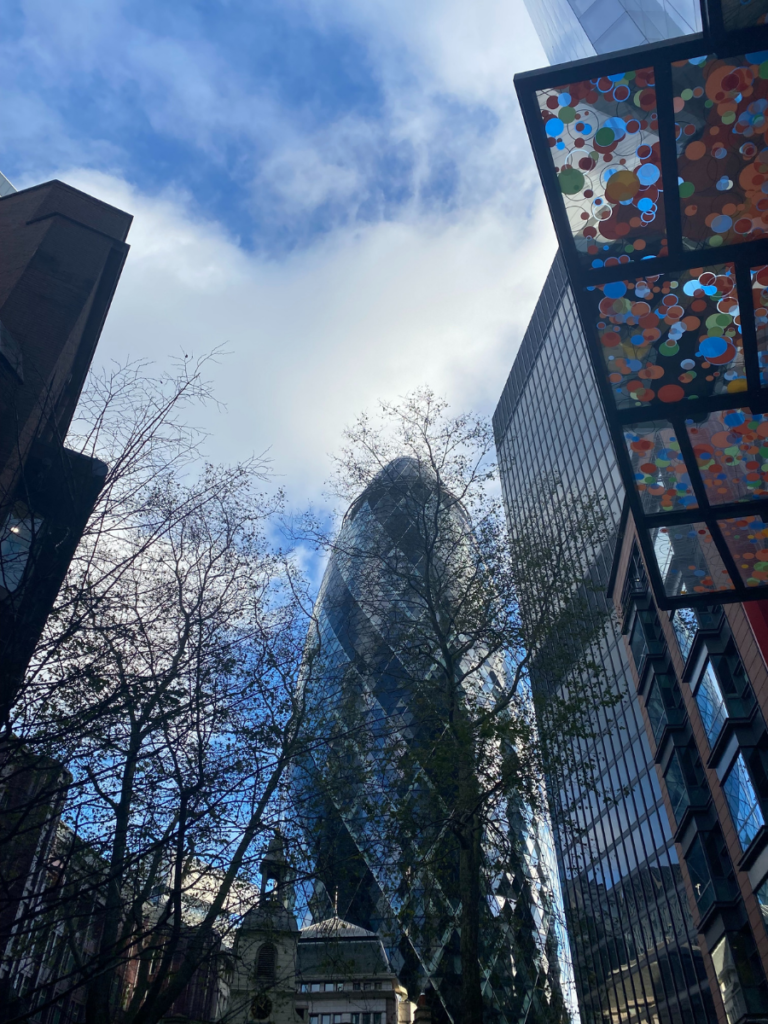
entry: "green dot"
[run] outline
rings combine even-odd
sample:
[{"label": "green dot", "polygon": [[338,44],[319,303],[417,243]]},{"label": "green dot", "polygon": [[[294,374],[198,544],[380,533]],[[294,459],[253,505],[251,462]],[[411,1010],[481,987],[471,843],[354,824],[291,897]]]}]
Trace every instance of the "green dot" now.
[{"label": "green dot", "polygon": [[712,100],[708,99],[707,99],[703,105],[707,108],[711,108],[714,104]]},{"label": "green dot", "polygon": [[715,315],[715,321],[718,326],[725,328],[731,324],[732,318],[729,314],[719,313]]},{"label": "green dot", "polygon": [[627,244],[624,248],[624,252],[629,254],[635,251],[634,245],[630,244]]},{"label": "green dot", "polygon": [[679,194],[681,198],[688,198],[693,195],[695,191],[695,187],[693,183],[689,182],[684,182],[678,186]]},{"label": "green dot", "polygon": [[768,79],[768,61],[764,61],[759,65],[758,72],[760,79]]},{"label": "green dot", "polygon": [[693,97],[693,92],[691,88],[687,88],[681,91],[681,98],[685,101],[690,101]]},{"label": "green dot", "polygon": [[609,146],[615,141],[615,134],[612,129],[604,126],[597,131],[595,137],[595,144],[605,148]]},{"label": "green dot", "polygon": [[728,125],[732,124],[736,118],[736,113],[733,111],[727,111],[721,116],[721,120],[723,124]]},{"label": "green dot", "polygon": [[723,239],[721,235],[713,235],[708,241],[709,246],[718,247],[723,243]]},{"label": "green dot", "polygon": [[572,123],[576,117],[575,109],[571,106],[566,106],[558,109],[558,115],[561,121],[565,124]]},{"label": "green dot", "polygon": [[558,177],[559,186],[562,192],[567,195],[572,195],[581,191],[584,184],[584,176],[578,169],[571,167],[565,167]]}]

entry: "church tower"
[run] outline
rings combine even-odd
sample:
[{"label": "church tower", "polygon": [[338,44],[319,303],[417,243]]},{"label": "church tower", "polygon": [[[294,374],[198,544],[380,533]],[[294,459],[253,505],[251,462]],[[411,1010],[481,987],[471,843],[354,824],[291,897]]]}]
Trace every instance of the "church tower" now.
[{"label": "church tower", "polygon": [[272,839],[261,865],[261,891],[258,905],[246,914],[238,933],[234,948],[235,962],[228,1005],[227,1020],[235,1024],[258,1022],[265,1024],[298,1024],[299,1020],[294,1009],[296,997],[296,951],[299,932],[292,910],[294,898],[291,870],[285,855],[282,841],[279,836]]}]

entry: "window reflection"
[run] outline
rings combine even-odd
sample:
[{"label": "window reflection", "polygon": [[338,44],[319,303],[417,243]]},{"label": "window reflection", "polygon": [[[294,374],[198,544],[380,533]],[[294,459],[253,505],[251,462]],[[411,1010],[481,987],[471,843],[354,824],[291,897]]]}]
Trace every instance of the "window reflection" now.
[{"label": "window reflection", "polygon": [[723,784],[723,788],[742,849],[746,849],[764,824],[764,818],[750,777],[743,756],[739,754]]},{"label": "window reflection", "polygon": [[18,503],[7,517],[0,533],[0,583],[9,593],[13,593],[21,583],[34,539],[42,524],[42,519],[32,515],[24,505]]},{"label": "window reflection", "polygon": [[728,714],[716,676],[708,659],[694,694],[705,731],[710,746],[714,745],[728,716]]},{"label": "window reflection", "polygon": [[679,608],[672,613],[671,620],[683,660],[686,661],[691,650],[698,630],[698,622],[694,610],[690,608]]}]

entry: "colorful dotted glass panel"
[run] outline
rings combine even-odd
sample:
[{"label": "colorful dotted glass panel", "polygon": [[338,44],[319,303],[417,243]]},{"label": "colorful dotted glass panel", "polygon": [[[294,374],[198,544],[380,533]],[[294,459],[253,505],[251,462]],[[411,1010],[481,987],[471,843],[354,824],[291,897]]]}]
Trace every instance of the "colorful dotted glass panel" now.
[{"label": "colorful dotted glass panel", "polygon": [[733,265],[726,264],[631,280],[613,282],[588,289],[596,304],[596,324],[608,380],[617,408],[641,407],[650,403],[673,403],[689,398],[704,398],[723,393],[737,393],[746,389],[740,315]]},{"label": "colorful dotted glass panel", "polygon": [[668,421],[660,420],[646,423],[629,425],[624,428],[624,436],[634,473],[635,482],[645,513],[655,513],[697,507],[697,502],[680,449],[675,430]]},{"label": "colorful dotted glass panel", "polygon": [[763,265],[751,269],[752,295],[755,323],[760,379],[761,386],[768,386],[768,266]]},{"label": "colorful dotted glass panel", "polygon": [[768,0],[722,0],[721,7],[724,27],[726,31],[732,31],[744,28],[768,24]]},{"label": "colorful dotted glass panel", "polygon": [[538,91],[537,98],[570,227],[584,264],[599,267],[653,255],[666,255],[666,245],[655,85],[652,68],[648,68]]},{"label": "colorful dotted glass panel", "polygon": [[751,413],[748,408],[711,412],[700,424],[687,419],[686,426],[709,501],[713,505],[768,496],[768,416]]},{"label": "colorful dotted glass panel", "polygon": [[713,247],[765,237],[768,232],[768,150],[764,133],[768,124],[768,53],[753,53],[745,56],[722,59],[703,57],[673,64],[673,89],[678,160],[678,182],[684,246],[689,249]]},{"label": "colorful dotted glass panel", "polygon": [[719,523],[721,531],[735,562],[744,584],[749,587],[768,585],[768,526],[761,516],[750,516],[745,518],[721,520]]},{"label": "colorful dotted glass panel", "polygon": [[653,531],[654,552],[667,596],[673,596],[733,590],[734,586],[726,569],[709,530],[704,523],[693,523],[671,527],[663,527]]}]

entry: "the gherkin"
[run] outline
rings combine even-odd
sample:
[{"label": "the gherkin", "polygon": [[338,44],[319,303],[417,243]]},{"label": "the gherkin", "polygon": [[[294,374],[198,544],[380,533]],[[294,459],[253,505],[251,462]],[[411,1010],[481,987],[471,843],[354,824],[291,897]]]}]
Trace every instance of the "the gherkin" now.
[{"label": "the gherkin", "polygon": [[[460,903],[457,854],[433,812],[451,797],[450,771],[437,778],[422,766],[421,753],[441,740],[421,714],[419,693],[427,689],[435,658],[423,616],[451,616],[451,606],[460,600],[462,572],[472,564],[473,538],[467,517],[458,501],[435,501],[435,476],[412,458],[398,458],[383,468],[350,506],[330,558],[315,607],[316,625],[308,645],[312,660],[304,679],[311,724],[333,742],[319,745],[295,777],[310,847],[321,885],[316,886],[316,915],[324,917],[335,897],[343,917],[379,933],[395,970],[414,999],[427,983],[436,991],[435,1019],[457,1019],[460,987]],[[477,948],[486,1020],[507,1024],[571,1021],[578,1017],[549,823],[507,795],[494,809],[492,824],[482,832],[479,942]],[[507,686],[503,658],[490,658],[462,684],[466,704],[492,701]],[[426,572],[444,576],[442,607],[426,608],[418,582]],[[408,758],[392,757],[393,748],[408,750]]]}]

